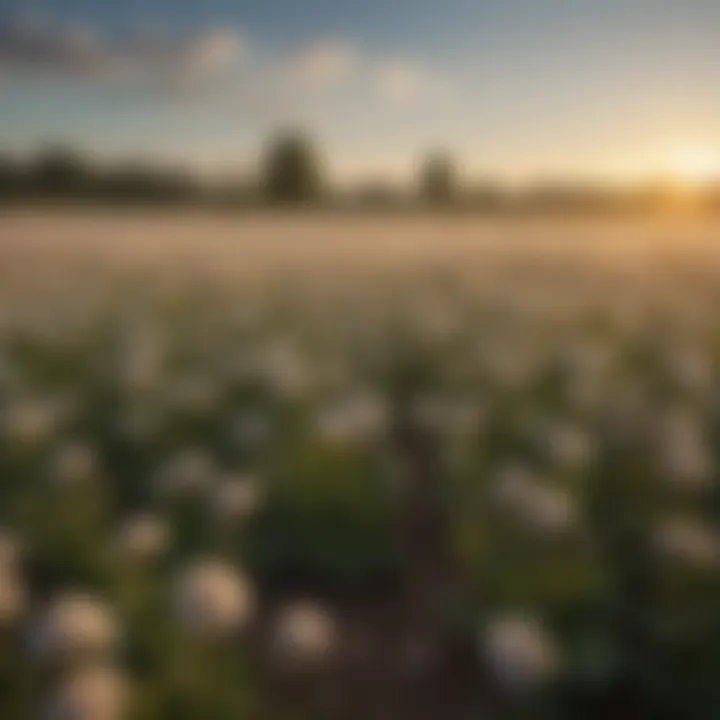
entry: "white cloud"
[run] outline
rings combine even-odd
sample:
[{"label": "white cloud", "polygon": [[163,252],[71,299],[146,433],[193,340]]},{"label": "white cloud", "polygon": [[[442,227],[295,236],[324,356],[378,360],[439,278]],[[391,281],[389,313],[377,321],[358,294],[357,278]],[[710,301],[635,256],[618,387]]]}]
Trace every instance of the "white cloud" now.
[{"label": "white cloud", "polygon": [[290,74],[293,78],[315,86],[326,87],[335,86],[347,78],[360,67],[361,59],[359,52],[350,44],[342,41],[332,40],[323,40],[311,44],[301,49],[289,58],[287,66]]},{"label": "white cloud", "polygon": [[45,21],[37,18],[26,18],[0,24],[0,68],[4,75],[82,80],[140,79],[144,82],[182,81],[204,79],[221,73],[242,59],[244,40],[235,29],[212,30],[181,38],[145,33],[121,39],[112,39],[90,29]]},{"label": "white cloud", "polygon": [[68,74],[85,77],[107,71],[110,60],[109,50],[102,38],[89,29],[76,26],[54,26],[36,17],[23,17],[10,22],[0,23],[0,66],[6,74],[14,73],[52,76]]},{"label": "white cloud", "polygon": [[246,46],[242,37],[235,31],[227,29],[219,29],[204,32],[188,38],[177,38],[155,35],[144,35],[131,40],[120,57],[125,67],[142,73],[146,72],[167,78],[174,78],[178,80],[202,80],[221,74],[234,66],[243,58]]},{"label": "white cloud", "polygon": [[179,36],[146,29],[121,37],[96,29],[28,17],[8,22],[0,21],[0,78],[67,80],[95,85],[112,84],[154,93],[176,93],[209,100],[240,102],[245,107],[279,115],[321,113],[344,87],[371,103],[381,99],[392,104],[410,103],[433,93],[439,86],[433,76],[410,59],[377,57],[342,38],[321,38],[285,54],[258,47],[249,53],[247,39],[234,27],[221,27]]},{"label": "white cloud", "polygon": [[432,88],[432,81],[418,66],[406,61],[392,60],[381,65],[377,72],[377,88],[383,98],[392,102],[406,102],[416,100]]},{"label": "white cloud", "polygon": [[202,72],[211,72],[222,71],[233,65],[244,55],[246,48],[245,43],[236,32],[225,29],[221,29],[209,32],[197,39],[191,50],[191,60],[193,65]]}]

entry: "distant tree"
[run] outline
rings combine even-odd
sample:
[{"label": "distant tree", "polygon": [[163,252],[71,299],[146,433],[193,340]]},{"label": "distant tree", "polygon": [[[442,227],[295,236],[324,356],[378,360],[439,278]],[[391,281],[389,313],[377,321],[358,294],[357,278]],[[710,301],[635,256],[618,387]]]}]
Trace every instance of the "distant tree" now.
[{"label": "distant tree", "polygon": [[71,149],[62,147],[51,147],[41,152],[35,162],[31,172],[33,183],[37,192],[43,195],[76,195],[86,190],[91,180],[89,168],[84,160],[78,153]]},{"label": "distant tree", "polygon": [[9,156],[0,154],[0,200],[19,196],[23,189],[24,175],[23,169],[19,163]]},{"label": "distant tree", "polygon": [[456,173],[452,160],[448,154],[437,152],[429,156],[421,168],[420,183],[420,195],[423,201],[430,205],[446,205],[451,203],[455,197],[456,191]]},{"label": "distant tree", "polygon": [[102,191],[106,198],[114,202],[166,203],[174,203],[199,199],[199,191],[191,177],[180,170],[172,170],[156,168],[149,164],[134,162],[120,165],[105,173],[102,179]]},{"label": "distant tree", "polygon": [[301,133],[287,133],[278,137],[271,143],[264,170],[263,187],[266,197],[270,202],[278,204],[295,204],[311,202],[319,199],[322,193],[322,182],[319,158],[313,144]]}]

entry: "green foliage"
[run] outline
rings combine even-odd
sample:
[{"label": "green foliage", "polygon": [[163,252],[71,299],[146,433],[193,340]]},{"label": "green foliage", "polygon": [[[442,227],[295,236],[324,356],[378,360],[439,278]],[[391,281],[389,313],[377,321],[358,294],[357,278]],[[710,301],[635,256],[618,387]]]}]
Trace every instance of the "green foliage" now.
[{"label": "green foliage", "polygon": [[266,160],[263,182],[267,199],[274,204],[290,205],[314,202],[320,198],[322,191],[322,182],[320,164],[314,148],[306,138],[299,134],[290,133],[280,136],[271,143]]},{"label": "green foliage", "polygon": [[249,564],[259,576],[281,585],[286,583],[334,592],[363,591],[387,580],[396,568],[397,556],[394,540],[392,497],[384,469],[377,459],[349,449],[305,443],[283,453],[264,508],[253,521],[248,536]]},{"label": "green foliage", "polygon": [[443,153],[435,153],[426,160],[421,170],[420,183],[420,196],[429,205],[441,206],[450,204],[454,199],[456,192],[456,178],[455,169],[451,158]]}]

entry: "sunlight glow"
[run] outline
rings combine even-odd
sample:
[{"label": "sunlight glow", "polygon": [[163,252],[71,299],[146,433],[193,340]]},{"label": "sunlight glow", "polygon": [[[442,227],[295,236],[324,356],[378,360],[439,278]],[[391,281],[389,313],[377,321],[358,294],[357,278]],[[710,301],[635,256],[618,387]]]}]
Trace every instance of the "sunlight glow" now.
[{"label": "sunlight glow", "polygon": [[693,188],[703,188],[720,181],[720,152],[699,148],[692,148],[678,154],[669,169],[672,177],[684,185]]}]

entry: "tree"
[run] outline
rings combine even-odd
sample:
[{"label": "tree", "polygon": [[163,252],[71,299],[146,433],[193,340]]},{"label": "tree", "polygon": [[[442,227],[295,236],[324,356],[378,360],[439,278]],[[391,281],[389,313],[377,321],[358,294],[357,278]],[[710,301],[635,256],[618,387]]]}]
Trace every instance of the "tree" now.
[{"label": "tree", "polygon": [[12,157],[0,154],[0,200],[19,196],[24,188],[24,174],[22,166],[16,161]]},{"label": "tree", "polygon": [[456,174],[452,160],[447,154],[439,152],[429,156],[421,169],[420,184],[420,195],[424,202],[430,205],[446,205],[451,203],[454,197],[456,189]]},{"label": "tree", "polygon": [[76,195],[86,189],[91,180],[89,169],[83,158],[72,149],[61,147],[49,147],[40,153],[35,162],[33,170],[34,183],[37,191],[42,195]]},{"label": "tree", "polygon": [[268,201],[278,204],[298,204],[312,202],[318,200],[322,192],[322,185],[320,165],[315,149],[311,143],[304,135],[297,133],[288,133],[280,136],[272,142],[267,157],[264,172],[263,187]]}]

